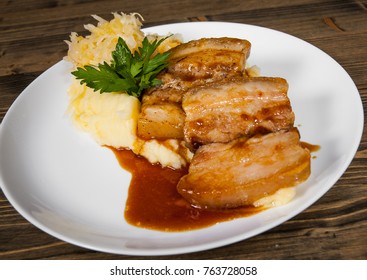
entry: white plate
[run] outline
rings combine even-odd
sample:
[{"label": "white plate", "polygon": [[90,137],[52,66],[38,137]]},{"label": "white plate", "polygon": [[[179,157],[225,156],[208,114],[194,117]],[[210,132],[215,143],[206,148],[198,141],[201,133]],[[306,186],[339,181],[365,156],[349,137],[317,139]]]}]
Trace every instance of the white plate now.
[{"label": "white plate", "polygon": [[317,158],[312,160],[312,174],[306,182],[298,186],[295,199],[287,205],[262,212],[256,215],[218,224],[208,228],[186,232],[170,233],[141,229],[125,223],[123,215],[130,175],[121,168],[111,151],[98,145],[87,135],[81,133],[74,128],[65,114],[67,103],[67,89],[70,82],[69,65],[62,61],[50,68],[26,88],[10,108],[1,124],[0,137],[0,184],[7,198],[17,211],[38,228],[62,240],[84,247],[105,252],[135,255],[157,255],[186,253],[218,247],[249,238],[272,228],[293,217],[311,205],[333,186],[347,168],[354,156],[361,138],[363,127],[363,110],[359,93],[350,77],[340,65],[319,49],[297,38],[277,31],[249,25],[217,22],[202,22],[164,25],[145,29],[149,33],[166,34],[170,32],[182,34],[185,41],[205,37],[219,37],[223,36],[245,38],[252,42],[252,49],[248,64],[259,66],[263,76],[278,76],[286,78],[290,85],[289,94],[303,141],[321,145],[321,150],[316,153]]}]

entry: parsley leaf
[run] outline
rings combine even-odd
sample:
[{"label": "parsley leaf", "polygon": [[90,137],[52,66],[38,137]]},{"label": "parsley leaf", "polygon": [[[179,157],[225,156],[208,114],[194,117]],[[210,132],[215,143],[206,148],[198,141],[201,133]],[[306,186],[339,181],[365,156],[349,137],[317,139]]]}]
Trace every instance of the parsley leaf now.
[{"label": "parsley leaf", "polygon": [[81,80],[80,83],[85,84],[89,87],[101,93],[108,92],[126,92],[130,95],[140,98],[143,91],[147,88],[161,84],[160,80],[155,77],[168,66],[168,60],[170,52],[153,55],[159,45],[168,37],[151,42],[145,37],[140,48],[136,52],[132,53],[124,40],[120,37],[112,54],[112,58],[111,65],[105,62],[96,66],[88,65],[79,68],[71,73],[77,78]]}]

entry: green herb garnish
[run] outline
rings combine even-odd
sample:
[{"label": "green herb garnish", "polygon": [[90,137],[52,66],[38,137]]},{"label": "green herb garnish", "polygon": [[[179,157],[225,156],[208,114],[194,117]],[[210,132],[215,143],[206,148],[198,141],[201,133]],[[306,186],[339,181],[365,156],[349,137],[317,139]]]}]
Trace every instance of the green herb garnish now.
[{"label": "green herb garnish", "polygon": [[156,49],[167,37],[162,39],[151,42],[145,37],[140,48],[136,52],[132,53],[124,40],[120,37],[115,49],[112,53],[112,58],[111,65],[105,62],[96,66],[87,65],[83,67],[79,67],[71,73],[77,78],[81,80],[80,83],[85,84],[96,91],[98,90],[102,93],[107,92],[126,92],[130,95],[140,98],[144,89],[161,84],[160,80],[155,77],[168,66],[168,59],[170,52],[159,54],[152,56]]}]

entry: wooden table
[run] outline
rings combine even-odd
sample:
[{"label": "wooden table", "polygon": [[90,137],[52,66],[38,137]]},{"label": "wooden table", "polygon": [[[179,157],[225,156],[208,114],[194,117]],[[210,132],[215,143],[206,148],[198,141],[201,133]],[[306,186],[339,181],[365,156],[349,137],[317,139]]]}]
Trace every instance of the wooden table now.
[{"label": "wooden table", "polygon": [[[311,0],[238,1],[230,0],[223,1],[165,0],[150,1],[146,0],[73,1],[69,0],[48,1],[42,0],[26,0],[22,1],[0,1],[0,115],[1,121],[9,107],[26,86],[45,70],[63,58],[68,48],[63,40],[67,40],[71,31],[83,33],[83,24],[93,22],[90,14],[97,14],[109,20],[112,11],[139,12],[145,17],[144,27],[169,23],[195,21],[223,21],[252,24],[279,30],[298,37],[316,46],[330,55],[342,65],[353,79],[360,93],[366,111],[367,102],[367,2],[363,0],[357,1],[333,1]],[[215,249],[190,254],[156,257],[136,257],[108,254],[89,250],[63,242],[43,232],[28,222],[14,210],[0,190],[0,259],[367,259],[367,135],[365,131],[358,151],[353,161],[343,176],[320,200],[299,215],[269,231],[238,243]]]}]

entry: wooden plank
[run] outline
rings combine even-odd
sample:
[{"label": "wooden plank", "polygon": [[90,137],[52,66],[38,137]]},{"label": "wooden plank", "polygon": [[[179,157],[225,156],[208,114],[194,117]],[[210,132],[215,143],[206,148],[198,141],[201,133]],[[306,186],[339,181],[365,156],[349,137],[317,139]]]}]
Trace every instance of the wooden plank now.
[{"label": "wooden plank", "polygon": [[[146,26],[175,22],[215,20],[252,24],[271,28],[292,34],[313,44],[330,55],[344,67],[352,78],[360,92],[365,112],[367,111],[367,50],[366,46],[367,28],[367,6],[365,1],[282,0],[266,1],[218,1],[208,0],[198,1],[188,0],[128,1],[112,0],[104,1],[60,0],[56,1],[34,0],[0,1],[0,122],[12,103],[24,88],[41,73],[58,61],[66,54],[67,47],[63,40],[67,39],[71,31],[83,32],[83,24],[95,22],[89,14],[97,14],[109,19],[112,11],[139,12],[143,14]],[[78,247],[59,240],[43,232],[26,221],[9,203],[0,190],[0,259],[184,259],[367,259],[367,204],[365,192],[367,176],[367,131],[366,126],[360,146],[352,163],[335,185],[316,203],[292,219],[265,233],[237,243],[219,248],[201,252],[171,256],[145,257],[108,254]]]}]

